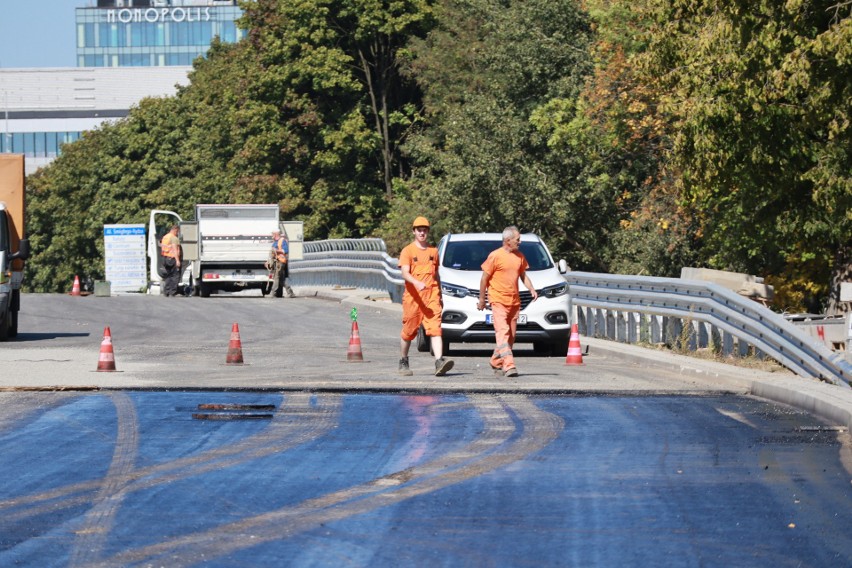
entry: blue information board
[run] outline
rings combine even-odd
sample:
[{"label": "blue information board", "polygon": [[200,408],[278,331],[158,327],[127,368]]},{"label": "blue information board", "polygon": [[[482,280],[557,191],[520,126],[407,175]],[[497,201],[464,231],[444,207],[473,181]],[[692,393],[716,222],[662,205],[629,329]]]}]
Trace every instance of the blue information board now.
[{"label": "blue information board", "polygon": [[115,224],[113,225],[104,225],[105,277],[110,283],[110,292],[143,292],[147,286],[146,253],[146,230],[144,225],[126,224]]}]

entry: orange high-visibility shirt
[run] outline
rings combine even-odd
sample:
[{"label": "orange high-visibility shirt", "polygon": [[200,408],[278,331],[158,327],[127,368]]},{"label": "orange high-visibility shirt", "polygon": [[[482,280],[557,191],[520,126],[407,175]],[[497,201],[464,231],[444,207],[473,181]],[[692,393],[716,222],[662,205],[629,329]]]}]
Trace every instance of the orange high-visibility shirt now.
[{"label": "orange high-visibility shirt", "polygon": [[522,279],[529,265],[523,254],[518,251],[509,252],[502,247],[490,253],[481,266],[482,270],[491,275],[488,284],[488,298],[491,303],[506,306],[520,305],[519,286],[518,281]]},{"label": "orange high-visibility shirt", "polygon": [[164,235],[161,244],[161,250],[164,257],[178,258],[180,249],[180,241],[178,237],[169,232]]},{"label": "orange high-visibility shirt", "polygon": [[[399,257],[398,265],[400,268],[407,265],[410,267],[410,274],[416,279],[421,281],[429,288],[437,285],[437,278],[435,277],[438,271],[438,253],[437,248],[429,246],[424,250],[419,248],[415,243],[411,243],[402,250]],[[406,290],[411,294],[418,294],[418,292],[410,282],[405,282]]]}]

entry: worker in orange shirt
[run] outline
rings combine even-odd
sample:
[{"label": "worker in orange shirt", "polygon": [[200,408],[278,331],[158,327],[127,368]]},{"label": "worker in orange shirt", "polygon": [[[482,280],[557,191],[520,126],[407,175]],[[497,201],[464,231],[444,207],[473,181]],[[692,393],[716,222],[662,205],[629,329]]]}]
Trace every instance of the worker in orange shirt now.
[{"label": "worker in orange shirt", "polygon": [[412,226],[414,241],[403,249],[399,257],[399,265],[405,284],[405,291],[403,295],[403,325],[401,333],[399,375],[409,376],[413,375],[409,365],[409,351],[412,340],[416,338],[421,322],[430,340],[433,354],[435,358],[435,376],[443,376],[453,367],[454,361],[443,358],[443,348],[441,324],[442,306],[438,266],[438,249],[428,245],[430,225],[428,220],[422,216],[415,219]]},{"label": "worker in orange shirt", "polygon": [[170,229],[163,237],[161,241],[161,249],[164,273],[163,284],[163,294],[168,297],[172,297],[176,296],[181,274],[181,248],[179,236],[179,227],[173,224]]},{"label": "worker in orange shirt", "polygon": [[512,350],[515,341],[518,315],[520,311],[519,279],[521,280],[530,292],[534,302],[537,298],[537,293],[526,272],[530,266],[523,254],[518,250],[521,240],[517,227],[509,226],[502,233],[503,245],[491,253],[481,266],[483,273],[480,283],[480,291],[477,309],[484,310],[486,306],[486,297],[490,302],[496,339],[496,346],[490,361],[491,367],[509,377],[516,377],[518,373],[514,360]]},{"label": "worker in orange shirt", "polygon": [[285,232],[284,236],[279,229],[272,232],[272,244],[265,267],[272,272],[272,286],[269,297],[279,298],[283,296],[283,291],[286,289],[288,299],[296,297],[288,282],[289,276],[289,243]]}]

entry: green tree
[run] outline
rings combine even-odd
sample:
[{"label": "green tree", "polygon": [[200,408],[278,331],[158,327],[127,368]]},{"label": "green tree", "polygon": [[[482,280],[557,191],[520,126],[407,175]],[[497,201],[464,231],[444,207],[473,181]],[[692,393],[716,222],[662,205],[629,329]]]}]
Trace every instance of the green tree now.
[{"label": "green tree", "polygon": [[695,227],[687,213],[679,204],[675,182],[679,177],[667,160],[671,131],[670,120],[658,110],[661,93],[652,82],[645,82],[636,62],[647,48],[647,29],[653,22],[655,1],[590,0],[585,2],[595,34],[591,53],[594,63],[593,72],[589,74],[577,99],[552,99],[533,116],[534,124],[546,138],[554,154],[579,162],[575,183],[589,204],[596,204],[594,224],[590,226],[594,255],[578,266],[610,272],[667,276],[678,276],[681,267],[694,261]]},{"label": "green tree", "polygon": [[214,42],[206,57],[197,59],[188,84],[174,97],[144,101],[123,120],[86,134],[80,142],[64,147],[62,156],[31,179],[31,211],[34,257],[29,264],[31,289],[54,292],[65,288],[70,274],[102,277],[102,224],[144,221],[150,208],[167,208],[189,217],[195,202],[247,203],[278,202],[285,218],[304,220],[307,239],[369,235],[385,216],[395,179],[408,171],[397,149],[417,115],[420,93],[413,81],[398,76],[398,53],[411,34],[422,34],[432,24],[429,0],[415,0],[389,3],[360,0],[318,0],[294,2],[260,0],[242,3],[248,38],[235,45]]},{"label": "green tree", "polygon": [[[413,202],[437,219],[436,231],[500,230],[510,223],[541,234],[560,251],[576,248],[566,244],[595,238],[583,226],[577,205],[584,200],[572,185],[577,165],[576,161],[551,154],[546,140],[533,125],[532,116],[552,98],[575,99],[590,64],[587,50],[590,38],[588,21],[576,2],[565,0],[551,1],[503,2],[495,0],[444,0],[436,11],[439,23],[426,39],[412,42],[407,70],[423,88],[426,125],[406,146],[417,164],[406,190],[407,199],[395,206],[405,210]],[[579,244],[589,252],[593,247]]]},{"label": "green tree", "polygon": [[[838,283],[852,274],[852,133],[849,102],[852,98],[852,6],[849,2],[792,0],[784,3],[763,0],[746,4],[707,0],[671,0],[661,8],[643,66],[647,83],[656,82],[665,93],[661,100],[663,112],[670,116],[674,127],[670,163],[679,170],[681,203],[695,215],[703,242],[701,256],[711,266],[772,276],[777,287],[791,286],[812,289],[815,282],[825,283],[816,296],[825,296],[831,281],[831,297],[836,303]],[[803,280],[802,267],[810,267]]]},{"label": "green tree", "polygon": [[103,277],[103,225],[115,223],[139,223],[145,221],[150,208],[177,205],[155,201],[156,192],[166,184],[179,185],[180,149],[184,115],[177,111],[175,98],[165,99],[147,99],[134,108],[129,119],[86,133],[79,141],[64,146],[62,155],[50,165],[28,178],[29,199],[28,203],[29,229],[34,255],[28,266],[28,289],[42,291],[59,291],[68,289],[75,275],[97,279]]},{"label": "green tree", "polygon": [[249,35],[250,53],[257,61],[257,76],[250,80],[254,100],[263,105],[246,111],[257,118],[256,126],[276,125],[275,130],[254,132],[248,139],[259,154],[246,156],[282,192],[282,207],[297,215],[306,216],[306,234],[324,237],[354,236],[371,232],[384,215],[393,192],[393,179],[406,173],[407,168],[400,157],[398,147],[414,119],[421,95],[413,82],[404,80],[398,73],[400,51],[410,36],[425,33],[431,24],[431,1],[411,0],[390,3],[367,0],[322,0],[310,2],[281,2],[264,0],[244,3],[244,24],[252,31]]}]

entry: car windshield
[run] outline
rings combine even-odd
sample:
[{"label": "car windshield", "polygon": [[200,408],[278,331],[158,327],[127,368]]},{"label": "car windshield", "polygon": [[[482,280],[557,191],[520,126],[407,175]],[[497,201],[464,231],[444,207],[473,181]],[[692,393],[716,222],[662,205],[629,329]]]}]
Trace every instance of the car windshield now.
[{"label": "car windshield", "polygon": [[[451,269],[469,271],[480,271],[482,264],[491,252],[502,246],[502,242],[493,240],[477,240],[475,241],[451,241],[447,244],[442,263],[443,266]],[[545,249],[539,241],[527,242],[522,241],[520,245],[520,251],[526,258],[530,266],[529,270],[533,271],[549,269],[553,266]]]}]

